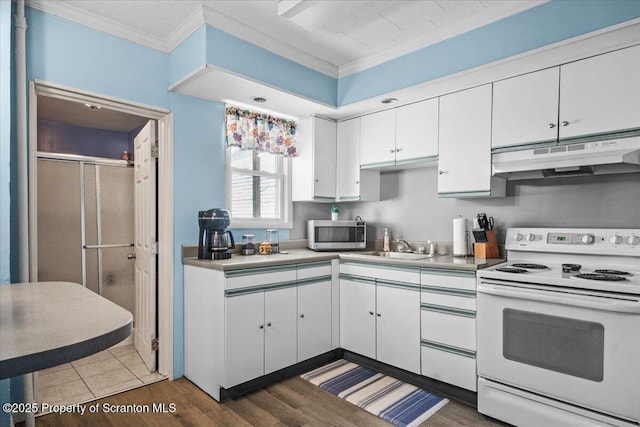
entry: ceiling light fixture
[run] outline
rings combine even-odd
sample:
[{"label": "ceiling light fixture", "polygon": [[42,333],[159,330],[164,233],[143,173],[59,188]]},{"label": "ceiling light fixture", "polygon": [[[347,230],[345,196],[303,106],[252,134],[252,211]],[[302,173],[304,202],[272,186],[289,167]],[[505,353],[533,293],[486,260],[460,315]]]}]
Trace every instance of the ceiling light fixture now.
[{"label": "ceiling light fixture", "polygon": [[84,105],[93,111],[95,111],[101,108],[102,107],[86,103]]},{"label": "ceiling light fixture", "polygon": [[267,99],[263,97],[255,96],[251,98],[254,102],[259,103],[263,103],[267,102]]},{"label": "ceiling light fixture", "polygon": [[385,104],[389,104],[397,102],[399,100],[396,98],[386,98],[382,100],[381,103]]}]

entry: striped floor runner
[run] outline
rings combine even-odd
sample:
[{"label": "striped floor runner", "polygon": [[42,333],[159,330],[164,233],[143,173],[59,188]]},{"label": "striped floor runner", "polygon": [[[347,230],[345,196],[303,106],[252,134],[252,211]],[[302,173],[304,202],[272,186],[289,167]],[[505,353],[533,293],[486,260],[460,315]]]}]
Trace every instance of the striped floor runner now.
[{"label": "striped floor runner", "polygon": [[302,375],[302,378],[397,426],[416,426],[423,422],[449,401],[427,391],[351,362],[342,359]]}]

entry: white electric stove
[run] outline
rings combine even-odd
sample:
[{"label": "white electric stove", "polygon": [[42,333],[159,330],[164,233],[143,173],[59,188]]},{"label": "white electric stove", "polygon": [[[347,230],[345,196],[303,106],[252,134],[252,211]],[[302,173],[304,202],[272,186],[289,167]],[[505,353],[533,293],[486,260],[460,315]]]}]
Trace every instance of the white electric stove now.
[{"label": "white electric stove", "polygon": [[508,230],[506,243],[507,262],[478,272],[477,295],[477,315],[478,411],[517,425],[589,426],[604,425],[640,426],[640,289],[640,229],[513,228]]}]

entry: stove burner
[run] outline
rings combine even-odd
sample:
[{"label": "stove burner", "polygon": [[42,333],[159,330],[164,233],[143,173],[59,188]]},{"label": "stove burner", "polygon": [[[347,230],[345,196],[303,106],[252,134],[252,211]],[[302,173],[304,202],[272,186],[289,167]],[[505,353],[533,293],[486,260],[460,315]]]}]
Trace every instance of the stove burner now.
[{"label": "stove burner", "polygon": [[562,268],[563,272],[568,273],[572,272],[573,271],[578,271],[583,267],[579,264],[562,264]]},{"label": "stove burner", "polygon": [[505,272],[512,273],[519,273],[517,274],[524,273],[528,273],[528,271],[522,268],[504,267],[499,267],[501,268],[496,268],[495,271]]},{"label": "stove burner", "polygon": [[540,269],[546,269],[550,268],[545,265],[538,264],[524,263],[513,263],[515,264],[510,264],[510,267],[539,270]]},{"label": "stove burner", "polygon": [[591,280],[608,281],[626,281],[627,279],[618,275],[601,273],[586,273],[582,274],[578,274],[574,277]]},{"label": "stove burner", "polygon": [[609,274],[611,275],[624,276],[629,276],[632,274],[631,273],[624,271],[605,269],[597,269],[596,268],[595,273]]}]

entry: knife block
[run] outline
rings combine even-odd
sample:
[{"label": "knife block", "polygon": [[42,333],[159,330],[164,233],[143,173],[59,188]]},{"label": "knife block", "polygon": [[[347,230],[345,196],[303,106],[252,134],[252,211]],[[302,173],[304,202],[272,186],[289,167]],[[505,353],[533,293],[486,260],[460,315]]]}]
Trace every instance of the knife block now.
[{"label": "knife block", "polygon": [[499,253],[496,236],[495,234],[495,230],[486,230],[487,243],[474,243],[474,255],[476,258],[491,259],[495,259],[500,258]]}]

